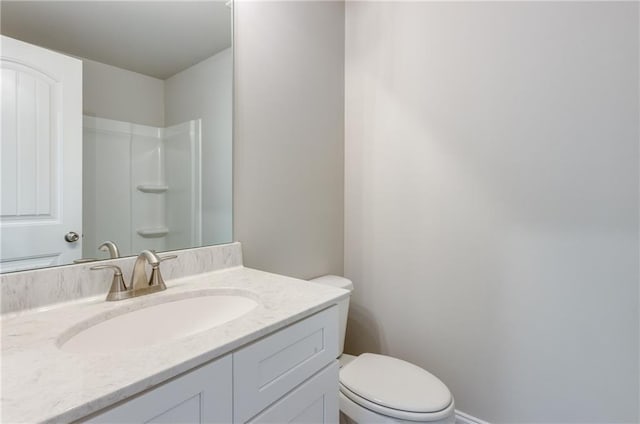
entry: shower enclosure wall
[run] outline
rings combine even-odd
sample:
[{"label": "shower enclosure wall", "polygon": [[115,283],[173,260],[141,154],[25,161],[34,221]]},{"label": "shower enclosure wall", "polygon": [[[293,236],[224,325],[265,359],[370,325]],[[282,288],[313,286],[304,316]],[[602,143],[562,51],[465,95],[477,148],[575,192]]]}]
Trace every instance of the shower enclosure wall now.
[{"label": "shower enclosure wall", "polygon": [[202,208],[201,203],[201,120],[194,120],[166,128],[148,126],[94,117],[85,116],[83,122],[83,258],[103,258],[106,254],[96,249],[104,240],[112,240],[119,246],[122,255],[132,255],[144,249],[169,250],[201,245]]}]

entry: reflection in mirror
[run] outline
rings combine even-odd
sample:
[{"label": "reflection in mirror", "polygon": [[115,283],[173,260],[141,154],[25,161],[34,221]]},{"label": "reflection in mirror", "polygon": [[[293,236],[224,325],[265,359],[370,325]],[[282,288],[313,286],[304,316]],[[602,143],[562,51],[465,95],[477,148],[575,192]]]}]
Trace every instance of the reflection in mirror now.
[{"label": "reflection in mirror", "polygon": [[232,241],[232,71],[231,8],[221,1],[2,1],[0,6],[2,108],[0,218],[1,242],[0,271],[6,272],[137,254],[143,249],[172,250]]}]

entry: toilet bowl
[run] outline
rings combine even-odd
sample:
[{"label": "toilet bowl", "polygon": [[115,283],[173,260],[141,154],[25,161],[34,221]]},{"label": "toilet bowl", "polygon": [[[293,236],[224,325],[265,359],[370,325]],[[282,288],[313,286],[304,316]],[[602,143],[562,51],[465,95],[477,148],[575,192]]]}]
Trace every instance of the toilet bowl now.
[{"label": "toilet bowl", "polygon": [[[340,363],[340,422],[345,424],[360,423],[412,423],[451,424],[455,423],[454,399],[447,387],[436,377],[425,370],[411,363],[389,356],[370,353],[364,353],[359,356],[343,354],[344,341],[349,303],[348,298],[338,304],[340,317],[339,359]],[[329,285],[352,291],[354,286],[351,281],[343,277],[327,275],[311,280],[312,282]]]}]

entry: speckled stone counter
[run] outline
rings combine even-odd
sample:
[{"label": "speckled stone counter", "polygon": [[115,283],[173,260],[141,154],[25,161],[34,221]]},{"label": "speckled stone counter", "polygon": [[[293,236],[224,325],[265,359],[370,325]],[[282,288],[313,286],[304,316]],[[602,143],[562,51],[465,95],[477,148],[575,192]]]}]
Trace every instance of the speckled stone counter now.
[{"label": "speckled stone counter", "polygon": [[[104,295],[65,303],[46,310],[37,310],[2,316],[2,330],[2,388],[1,411],[2,422],[71,422],[93,413],[227,353],[239,347],[323,309],[348,296],[348,291],[237,266],[167,281],[167,291],[116,302],[104,302]],[[159,303],[176,294],[183,296],[202,290],[218,290],[231,293],[242,291],[258,301],[259,305],[244,316],[210,329],[181,339],[136,349],[82,355],[65,352],[58,347],[64,334],[75,325],[98,315],[116,314]]]}]

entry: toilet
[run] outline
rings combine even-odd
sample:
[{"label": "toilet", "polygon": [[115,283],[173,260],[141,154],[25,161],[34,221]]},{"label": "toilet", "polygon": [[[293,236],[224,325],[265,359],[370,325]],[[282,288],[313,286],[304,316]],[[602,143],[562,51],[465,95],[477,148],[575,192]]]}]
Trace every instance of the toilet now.
[{"label": "toilet", "polygon": [[[340,327],[339,351],[340,375],[340,424],[400,423],[455,424],[455,410],[453,396],[445,384],[427,371],[413,364],[390,356],[368,353],[364,353],[356,357],[343,352],[349,302],[348,298],[339,303]],[[343,277],[326,275],[309,281],[324,284],[352,291],[354,286],[351,281]]]}]

